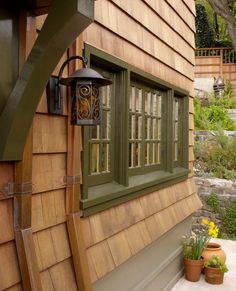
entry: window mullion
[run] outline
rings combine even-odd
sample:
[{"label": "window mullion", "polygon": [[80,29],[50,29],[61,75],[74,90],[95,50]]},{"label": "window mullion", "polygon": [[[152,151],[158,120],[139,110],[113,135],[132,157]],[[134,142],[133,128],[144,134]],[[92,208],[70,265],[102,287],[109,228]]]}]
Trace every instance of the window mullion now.
[{"label": "window mullion", "polygon": [[145,146],[146,148],[145,139],[145,121],[146,123],[145,118],[145,99],[146,95],[145,97],[146,92],[145,88],[143,88],[142,93],[142,136],[141,141],[142,139],[141,144],[141,167],[144,167],[145,163]]},{"label": "window mullion", "polygon": [[173,106],[174,90],[172,89],[167,91],[166,106],[167,109],[165,110],[167,111],[166,118],[165,126],[166,126],[165,130],[166,138],[166,148],[165,152],[166,164],[166,170],[169,172],[173,172],[173,148],[174,144],[173,135]]}]

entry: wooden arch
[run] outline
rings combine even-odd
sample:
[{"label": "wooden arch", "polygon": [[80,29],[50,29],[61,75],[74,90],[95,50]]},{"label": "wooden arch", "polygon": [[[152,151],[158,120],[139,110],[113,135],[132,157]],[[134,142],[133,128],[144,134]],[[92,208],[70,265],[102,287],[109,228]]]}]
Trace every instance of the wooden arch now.
[{"label": "wooden arch", "polygon": [[0,161],[7,161],[12,160],[16,161],[22,159],[24,148],[29,130],[32,123],[33,117],[42,94],[50,75],[65,51],[77,36],[93,21],[94,13],[94,0],[54,0],[44,25],[21,72],[9,97],[0,117],[0,131],[1,135],[0,142]]}]

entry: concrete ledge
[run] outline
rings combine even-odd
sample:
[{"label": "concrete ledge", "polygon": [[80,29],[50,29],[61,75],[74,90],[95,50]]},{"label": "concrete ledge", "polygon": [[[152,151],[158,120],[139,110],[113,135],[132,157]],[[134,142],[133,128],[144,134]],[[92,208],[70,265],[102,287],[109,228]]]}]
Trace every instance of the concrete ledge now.
[{"label": "concrete ledge", "polygon": [[93,287],[94,291],[147,291],[169,291],[172,287],[178,280],[182,274],[182,245],[181,243],[182,237],[190,228],[192,220],[192,216],[189,217],[177,225],[156,241],[107,275],[95,283]]}]

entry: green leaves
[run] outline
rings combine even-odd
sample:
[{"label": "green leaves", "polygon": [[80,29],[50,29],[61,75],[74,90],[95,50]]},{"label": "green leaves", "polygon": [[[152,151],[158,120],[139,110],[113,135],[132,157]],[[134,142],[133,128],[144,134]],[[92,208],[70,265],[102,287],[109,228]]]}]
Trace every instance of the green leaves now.
[{"label": "green leaves", "polygon": [[225,272],[224,273],[228,271],[228,269],[225,263],[222,262],[219,258],[219,256],[215,255],[213,255],[212,258],[204,263],[204,267],[219,268],[220,268],[221,272]]}]

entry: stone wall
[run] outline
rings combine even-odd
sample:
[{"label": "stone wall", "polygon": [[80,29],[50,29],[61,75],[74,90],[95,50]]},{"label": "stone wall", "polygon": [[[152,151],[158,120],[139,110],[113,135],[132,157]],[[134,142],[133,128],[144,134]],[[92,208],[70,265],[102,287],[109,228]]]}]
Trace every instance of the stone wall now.
[{"label": "stone wall", "polygon": [[219,214],[216,214],[213,210],[207,203],[207,199],[212,195],[216,195],[221,211],[225,211],[224,210],[228,203],[232,202],[236,202],[236,182],[231,181],[223,179],[213,178],[207,178],[195,177],[195,183],[198,190],[198,194],[202,201],[203,207],[195,213],[194,218],[194,226],[198,222],[200,222],[203,217],[207,217],[211,220],[213,220],[219,225],[221,225],[221,222]]}]

